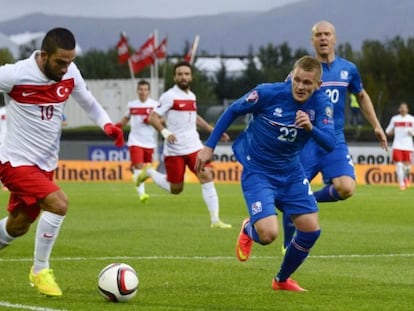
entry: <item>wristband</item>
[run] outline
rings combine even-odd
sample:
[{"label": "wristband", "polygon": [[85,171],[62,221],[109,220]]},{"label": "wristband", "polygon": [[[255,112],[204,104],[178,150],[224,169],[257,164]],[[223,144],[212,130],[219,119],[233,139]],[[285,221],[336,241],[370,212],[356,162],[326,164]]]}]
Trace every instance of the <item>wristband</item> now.
[{"label": "wristband", "polygon": [[161,133],[161,135],[165,138],[163,139],[167,139],[170,135],[174,134],[166,128],[163,128],[160,133]]}]

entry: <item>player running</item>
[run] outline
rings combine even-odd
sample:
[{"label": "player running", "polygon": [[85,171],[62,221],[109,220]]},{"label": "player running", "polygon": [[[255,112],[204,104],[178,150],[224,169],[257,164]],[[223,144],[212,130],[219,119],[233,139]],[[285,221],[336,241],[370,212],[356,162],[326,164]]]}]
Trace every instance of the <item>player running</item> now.
[{"label": "player running", "polygon": [[396,173],[399,184],[401,190],[405,190],[409,185],[413,149],[414,123],[414,116],[408,113],[409,111],[407,102],[402,102],[399,107],[399,114],[392,117],[386,129],[387,135],[394,136],[392,147],[392,159],[396,167]]},{"label": "player running", "polygon": [[[325,186],[314,194],[317,202],[332,202],[349,198],[355,191],[355,174],[352,159],[349,153],[344,134],[345,110],[347,99],[347,92],[355,94],[362,113],[374,129],[375,134],[382,148],[387,150],[387,140],[384,132],[376,116],[371,99],[368,94],[363,88],[359,72],[355,64],[335,55],[336,34],[335,27],[327,21],[321,21],[312,26],[312,43],[318,60],[322,63],[323,71],[321,89],[329,96],[334,108],[334,118],[336,145],[334,151],[328,151],[320,147],[315,140],[311,139],[305,146],[301,154],[301,159],[307,177],[311,182],[317,174],[321,172]],[[288,215],[283,215],[284,234],[284,249],[290,243],[295,231],[293,222]]]},{"label": "player running", "polygon": [[[128,102],[128,108],[122,120],[118,123],[116,125],[121,128],[130,122],[130,132],[128,138],[128,142],[131,164],[131,168],[133,175],[134,184],[136,184],[139,175],[144,166],[152,163],[154,150],[157,146],[157,133],[153,127],[148,122],[149,115],[158,104],[154,99],[150,98],[150,83],[145,80],[140,80],[137,84],[137,91],[138,98]],[[145,183],[141,183],[136,188],[139,198],[142,203],[147,203],[149,196],[145,191]]]},{"label": "player running", "polygon": [[293,217],[297,230],[297,234],[288,247],[280,269],[272,281],[273,290],[305,291],[290,277],[306,258],[320,235],[320,228],[318,220],[318,208],[298,155],[306,141],[312,137],[324,148],[333,150],[335,143],[332,113],[333,109],[328,97],[320,90],[322,69],[319,61],[309,56],[304,56],[295,63],[291,80],[283,83],[262,84],[232,104],[221,116],[202,150],[197,154],[196,171],[200,173],[213,155],[213,151],[221,135],[238,116],[251,113],[253,116],[247,127],[236,140],[233,145],[234,154],[243,167],[241,184],[250,218],[244,220],[236,245],[236,256],[241,261],[246,261],[250,255],[253,242],[266,245],[274,241],[278,234],[278,222],[275,206],[285,214]]},{"label": "player running", "polygon": [[40,50],[35,52],[28,58],[13,64],[8,64],[0,67],[0,92],[6,93],[7,109],[7,136],[0,149],[0,180],[10,191],[8,209],[9,215],[0,220],[0,250],[9,245],[18,237],[27,233],[31,225],[43,210],[38,222],[35,236],[34,259],[29,275],[29,281],[42,294],[49,296],[61,296],[62,292],[55,279],[53,271],[49,266],[49,260],[56,240],[68,209],[68,199],[66,195],[53,180],[55,170],[57,166],[63,112],[65,104],[70,94],[74,97],[92,121],[101,127],[107,135],[115,139],[115,143],[119,148],[125,143],[122,131],[111,123],[110,118],[88,89],[77,67],[73,62],[75,55],[75,39],[72,33],[64,28],[56,28],[49,31],[43,39]]}]

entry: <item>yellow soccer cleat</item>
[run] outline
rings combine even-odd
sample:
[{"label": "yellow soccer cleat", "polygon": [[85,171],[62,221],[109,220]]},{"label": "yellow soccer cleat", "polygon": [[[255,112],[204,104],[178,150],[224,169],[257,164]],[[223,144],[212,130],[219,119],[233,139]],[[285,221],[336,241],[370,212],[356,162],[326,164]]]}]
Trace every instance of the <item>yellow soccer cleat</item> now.
[{"label": "yellow soccer cleat", "polygon": [[146,165],[142,168],[140,173],[136,178],[136,186],[139,187],[145,180],[149,178],[148,174],[147,176],[147,172],[148,168],[152,165],[149,164],[147,165]]},{"label": "yellow soccer cleat", "polygon": [[233,225],[224,223],[220,220],[214,223],[211,223],[211,228],[215,228],[226,229],[232,228],[232,226]]},{"label": "yellow soccer cleat", "polygon": [[49,296],[55,297],[62,296],[62,292],[55,280],[55,277],[52,269],[43,269],[37,274],[33,274],[33,266],[29,274],[29,278],[31,286],[36,287],[39,292],[44,295]]},{"label": "yellow soccer cleat", "polygon": [[142,193],[144,194],[140,195],[139,200],[140,198],[141,203],[146,203],[150,197],[147,193]]}]

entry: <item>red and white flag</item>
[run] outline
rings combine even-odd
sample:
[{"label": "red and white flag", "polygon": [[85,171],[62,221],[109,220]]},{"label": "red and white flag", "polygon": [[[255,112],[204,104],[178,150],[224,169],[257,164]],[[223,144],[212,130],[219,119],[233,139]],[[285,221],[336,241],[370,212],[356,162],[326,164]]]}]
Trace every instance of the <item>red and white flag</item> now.
[{"label": "red and white flag", "polygon": [[132,71],[136,74],[144,69],[148,66],[154,64],[155,60],[155,38],[154,34],[151,34],[149,38],[147,40],[130,58],[130,63]]},{"label": "red and white flag", "polygon": [[127,62],[129,58],[129,50],[128,41],[127,37],[125,33],[121,33],[121,37],[116,46],[118,54],[118,60],[119,64],[122,64]]},{"label": "red and white flag", "polygon": [[190,48],[186,55],[184,57],[184,61],[186,61],[191,64],[193,63],[195,57],[196,51],[198,47],[200,37],[201,36],[197,35],[196,36],[193,43]]},{"label": "red and white flag", "polygon": [[160,43],[158,47],[157,47],[155,51],[155,56],[156,54],[157,59],[165,59],[167,56],[167,37],[165,37]]}]

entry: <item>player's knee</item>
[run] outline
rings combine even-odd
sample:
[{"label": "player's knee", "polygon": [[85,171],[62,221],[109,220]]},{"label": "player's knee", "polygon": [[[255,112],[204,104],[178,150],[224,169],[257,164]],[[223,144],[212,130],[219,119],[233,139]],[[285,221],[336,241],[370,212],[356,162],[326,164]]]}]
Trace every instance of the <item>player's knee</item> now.
[{"label": "player's knee", "polygon": [[351,185],[347,185],[338,188],[337,191],[339,195],[342,200],[346,200],[347,199],[353,195],[355,190],[355,187]]},{"label": "player's knee", "polygon": [[183,190],[183,184],[171,184],[170,187],[170,193],[173,194],[177,195],[181,193]]},{"label": "player's knee", "polygon": [[277,238],[278,234],[278,230],[275,228],[267,228],[269,229],[262,230],[258,232],[261,244],[266,245],[271,243]]},{"label": "player's knee", "polygon": [[6,227],[7,232],[10,236],[14,237],[18,237],[23,235],[27,233],[30,227],[31,223],[30,221],[27,221],[23,222],[9,222]]},{"label": "player's knee", "polygon": [[58,191],[51,194],[47,197],[39,204],[42,210],[48,211],[62,216],[65,216],[67,212],[68,208],[68,199],[66,195],[63,191]]}]

